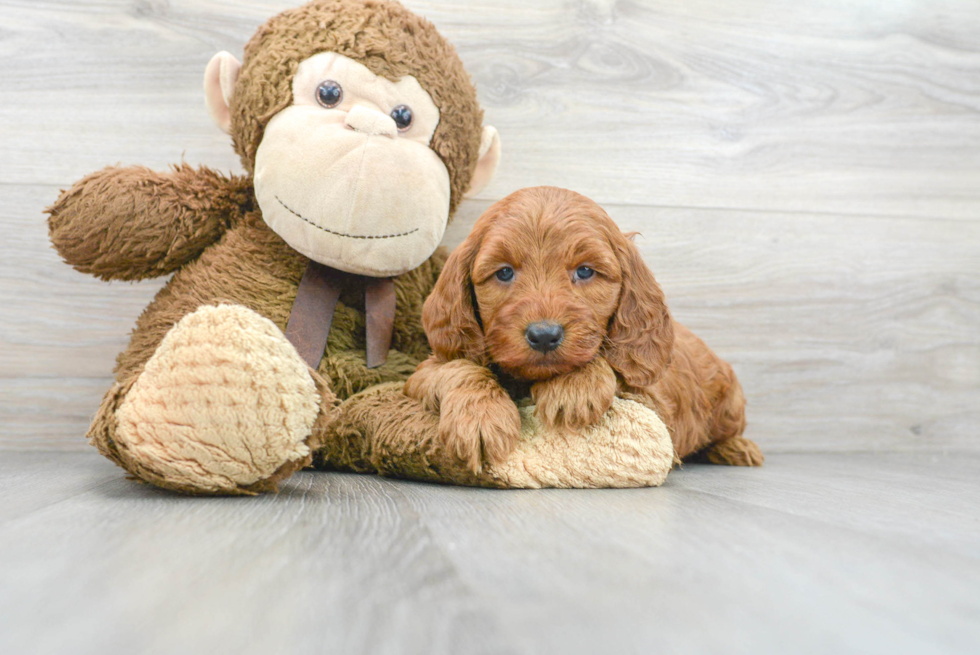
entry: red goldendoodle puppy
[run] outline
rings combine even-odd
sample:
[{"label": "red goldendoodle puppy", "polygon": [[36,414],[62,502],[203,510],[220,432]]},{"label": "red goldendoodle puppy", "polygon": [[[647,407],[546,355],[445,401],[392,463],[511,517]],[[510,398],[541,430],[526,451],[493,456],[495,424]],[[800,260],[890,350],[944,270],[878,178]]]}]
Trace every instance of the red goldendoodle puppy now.
[{"label": "red goldendoodle puppy", "polygon": [[473,469],[504,460],[519,439],[520,419],[514,399],[531,395],[541,422],[574,430],[599,422],[616,395],[638,401],[656,411],[669,428],[678,457],[700,454],[715,463],[758,466],[764,460],[757,446],[742,436],[745,425],[743,393],[731,367],[688,330],[672,320],[660,288],[632,242],[596,203],[572,191],[550,187],[523,188],[490,207],[476,222],[470,235],[450,256],[433,291],[424,304],[422,320],[433,353],[406,382],[405,393],[420,400],[428,409],[440,412],[440,438]]}]

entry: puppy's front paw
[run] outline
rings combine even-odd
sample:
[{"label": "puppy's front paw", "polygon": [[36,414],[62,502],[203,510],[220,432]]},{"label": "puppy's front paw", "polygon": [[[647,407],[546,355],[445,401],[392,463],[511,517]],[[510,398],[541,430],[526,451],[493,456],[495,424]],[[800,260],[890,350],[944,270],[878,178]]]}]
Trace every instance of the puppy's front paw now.
[{"label": "puppy's front paw", "polygon": [[579,430],[599,423],[612,404],[616,389],[616,378],[612,368],[602,359],[597,359],[581,369],[534,384],[531,389],[532,398],[536,406],[535,412],[538,419],[546,425],[553,428]]},{"label": "puppy's front paw", "polygon": [[501,464],[514,449],[520,436],[521,420],[517,406],[503,390],[478,395],[460,390],[448,393],[442,400],[440,411],[439,436],[444,446],[464,462],[473,472],[481,472],[484,459],[491,464]]}]

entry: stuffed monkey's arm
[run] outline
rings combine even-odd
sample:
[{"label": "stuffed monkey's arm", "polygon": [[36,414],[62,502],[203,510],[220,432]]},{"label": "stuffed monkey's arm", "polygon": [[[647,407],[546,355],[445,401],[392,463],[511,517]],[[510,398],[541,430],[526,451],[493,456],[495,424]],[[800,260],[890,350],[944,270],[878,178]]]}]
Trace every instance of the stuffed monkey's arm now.
[{"label": "stuffed monkey's arm", "polygon": [[105,279],[135,280],[165,275],[197,257],[207,246],[216,241],[231,224],[239,219],[252,203],[250,180],[236,176],[226,177],[204,167],[199,169],[183,164],[164,174],[141,167],[110,167],[87,176],[62,193],[56,202],[47,209],[50,239],[60,255],[77,270]]}]

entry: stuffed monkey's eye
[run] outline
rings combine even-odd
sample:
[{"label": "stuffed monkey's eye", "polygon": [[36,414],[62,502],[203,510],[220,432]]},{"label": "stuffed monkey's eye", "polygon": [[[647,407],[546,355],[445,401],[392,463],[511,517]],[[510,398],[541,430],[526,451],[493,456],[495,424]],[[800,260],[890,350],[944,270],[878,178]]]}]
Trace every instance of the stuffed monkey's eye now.
[{"label": "stuffed monkey's eye", "polygon": [[410,107],[406,105],[399,105],[392,110],[390,115],[396,124],[397,128],[401,131],[405,131],[411,126],[413,119],[413,113]]},{"label": "stuffed monkey's eye", "polygon": [[505,266],[496,271],[495,276],[499,281],[504,282],[510,282],[514,277],[515,273],[513,268]]},{"label": "stuffed monkey's eye", "polygon": [[318,103],[326,108],[333,108],[340,104],[343,97],[343,91],[341,86],[336,82],[332,80],[328,80],[321,83],[316,90],[316,95]]},{"label": "stuffed monkey's eye", "polygon": [[576,269],[574,276],[576,280],[586,280],[592,278],[596,272],[593,269],[587,266],[581,266]]}]

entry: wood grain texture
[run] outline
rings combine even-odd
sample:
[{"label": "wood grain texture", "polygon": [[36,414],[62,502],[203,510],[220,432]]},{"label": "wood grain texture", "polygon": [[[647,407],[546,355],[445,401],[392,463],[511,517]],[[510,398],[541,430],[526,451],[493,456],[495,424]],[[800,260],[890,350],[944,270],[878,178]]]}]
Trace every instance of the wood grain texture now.
[{"label": "wood grain texture", "polygon": [[[953,0],[894,2],[835,0],[807,6],[792,0],[699,0],[692,2],[535,1],[471,2],[434,0],[407,4],[432,20],[456,45],[478,85],[488,120],[500,129],[507,155],[500,175],[483,197],[495,198],[519,187],[545,183],[574,188],[601,201],[646,205],[721,207],[976,218],[980,195],[980,12],[974,3]],[[212,128],[202,108],[201,75],[209,56],[222,48],[236,54],[261,21],[295,1],[251,2],[132,0],[11,2],[2,2],[6,25],[0,51],[6,62],[0,93],[0,120],[15,126],[0,145],[1,183],[65,184],[106,163],[120,162],[162,167],[181,158],[225,168],[237,166],[226,137]]]},{"label": "wood grain texture", "polygon": [[[474,201],[465,202],[445,241],[455,246],[487,204],[519,187],[545,183],[573,188],[602,202],[624,229],[641,231],[640,248],[665,288],[674,313],[735,365],[749,397],[750,434],[770,452],[824,450],[975,449],[980,400],[980,4],[950,0],[883,3],[860,0],[799,3],[786,0],[607,2],[408,1],[453,40],[477,83],[487,119],[501,131],[505,154],[498,178]],[[210,55],[223,48],[236,54],[262,20],[295,2],[109,0],[89,2],[0,0],[0,252],[0,449],[77,449],[136,318],[163,281],[106,284],[73,272],[48,246],[42,211],[72,180],[110,163],[143,164],[160,169],[183,159],[225,170],[240,170],[228,138],[211,125],[202,106],[201,75]]]},{"label": "wood grain texture", "polygon": [[673,473],[661,489],[503,492],[408,483],[365,476],[304,472],[291,479],[281,495],[247,499],[180,497],[122,479],[122,472],[93,453],[0,453],[0,651],[6,653],[365,653],[753,653],[973,653],[980,637],[980,512],[980,460],[976,456],[896,455],[780,455],[758,471],[694,465]]}]

